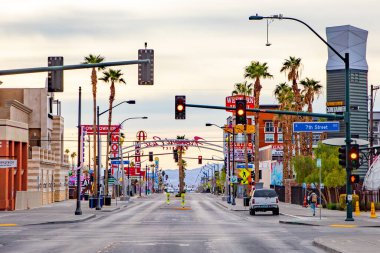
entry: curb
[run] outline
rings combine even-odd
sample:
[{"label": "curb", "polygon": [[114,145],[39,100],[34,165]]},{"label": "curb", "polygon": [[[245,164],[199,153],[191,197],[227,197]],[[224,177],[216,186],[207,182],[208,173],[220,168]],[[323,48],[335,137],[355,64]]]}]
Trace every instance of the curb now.
[{"label": "curb", "polygon": [[55,224],[59,224],[76,223],[83,222],[96,217],[96,215],[95,214],[91,214],[91,215],[85,218],[76,220],[57,221],[53,221],[38,223],[24,225],[24,226],[35,225],[42,225]]},{"label": "curb", "polygon": [[293,221],[286,221],[280,220],[279,223],[286,224],[296,225],[311,226],[321,226],[317,224],[312,224],[303,222]]},{"label": "curb", "polygon": [[332,253],[342,253],[342,251],[338,251],[321,243],[315,240],[314,239],[312,244],[317,247],[327,252]]},{"label": "curb", "polygon": [[120,207],[116,207],[112,209],[110,209],[106,210],[108,209],[104,210],[103,209],[99,212],[113,212],[117,210],[120,210],[122,208]]}]

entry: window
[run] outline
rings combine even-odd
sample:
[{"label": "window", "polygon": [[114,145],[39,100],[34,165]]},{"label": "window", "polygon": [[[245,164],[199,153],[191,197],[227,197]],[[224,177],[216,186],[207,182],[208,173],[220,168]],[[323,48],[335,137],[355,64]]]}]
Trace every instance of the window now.
[{"label": "window", "polygon": [[282,133],[283,132],[281,123],[278,123],[277,130],[278,133]]},{"label": "window", "polygon": [[280,134],[281,133],[277,134],[278,143],[283,143],[283,134],[282,133]]},{"label": "window", "polygon": [[274,143],[274,134],[265,134],[265,143]]},{"label": "window", "polygon": [[269,122],[265,122],[265,127],[264,132],[273,133],[274,133],[274,125],[272,121],[267,121]]}]

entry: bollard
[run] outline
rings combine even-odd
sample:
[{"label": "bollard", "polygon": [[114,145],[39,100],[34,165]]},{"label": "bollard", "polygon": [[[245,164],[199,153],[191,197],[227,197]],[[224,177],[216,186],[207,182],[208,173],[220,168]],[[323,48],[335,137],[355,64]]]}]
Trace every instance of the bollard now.
[{"label": "bollard", "polygon": [[374,202],[371,202],[371,211],[370,218],[376,218],[377,216],[375,211],[375,207]]},{"label": "bollard", "polygon": [[170,202],[170,194],[168,191],[166,194],[167,199],[166,197],[166,202],[169,206]]},{"label": "bollard", "polygon": [[355,216],[360,216],[360,214],[359,201],[356,201],[355,208]]},{"label": "bollard", "polygon": [[181,193],[181,205],[183,209],[185,206],[185,193]]}]

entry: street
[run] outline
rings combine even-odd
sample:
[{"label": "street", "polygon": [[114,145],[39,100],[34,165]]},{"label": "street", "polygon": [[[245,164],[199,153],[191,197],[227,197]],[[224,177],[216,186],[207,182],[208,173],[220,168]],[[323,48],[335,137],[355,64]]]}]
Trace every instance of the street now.
[{"label": "street", "polygon": [[0,227],[0,252],[14,253],[25,252],[109,252],[156,252],[160,253],[173,252],[325,252],[312,244],[313,239],[317,237],[334,235],[375,234],[380,234],[379,229],[357,228],[342,228],[292,225],[278,223],[281,216],[273,216],[269,213],[264,213],[254,216],[250,216],[247,211],[232,211],[216,203],[214,196],[207,194],[191,193],[186,195],[186,203],[185,208],[181,207],[179,198],[171,197],[170,205],[166,204],[164,194],[155,194],[148,197],[136,198],[125,207],[113,213],[98,213],[96,217],[80,223],[55,224]]}]

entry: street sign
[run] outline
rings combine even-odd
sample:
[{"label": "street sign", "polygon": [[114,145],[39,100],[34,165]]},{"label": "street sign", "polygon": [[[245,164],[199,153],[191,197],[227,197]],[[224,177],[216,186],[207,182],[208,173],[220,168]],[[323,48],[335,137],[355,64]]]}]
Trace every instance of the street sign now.
[{"label": "street sign", "polygon": [[238,181],[237,176],[232,176],[230,180],[231,183],[237,183]]},{"label": "street sign", "polygon": [[0,168],[16,168],[17,166],[17,160],[12,160],[0,159]]},{"label": "street sign", "polygon": [[[245,165],[246,164],[237,164],[236,168],[238,169],[245,168],[246,168]],[[250,164],[249,162],[248,167],[249,168],[253,169],[253,165],[254,166],[251,162]]]},{"label": "street sign", "polygon": [[318,168],[321,168],[321,159],[319,158],[318,157],[317,162],[316,164]]},{"label": "street sign", "polygon": [[334,122],[294,122],[293,125],[293,132],[339,132],[340,130],[340,126],[338,121]]},{"label": "street sign", "polygon": [[[235,134],[240,133],[244,133],[244,125],[236,125],[235,124],[234,129]],[[249,134],[255,133],[255,126],[253,125],[246,125],[246,133]],[[224,127],[224,131],[226,132],[233,133],[233,129],[225,125]]]},{"label": "street sign", "polygon": [[[116,165],[121,165],[122,164],[120,160],[115,160],[117,161],[111,161],[111,164]],[[124,166],[125,165],[128,165],[130,163],[128,162],[130,161],[127,160],[123,161]]]}]

